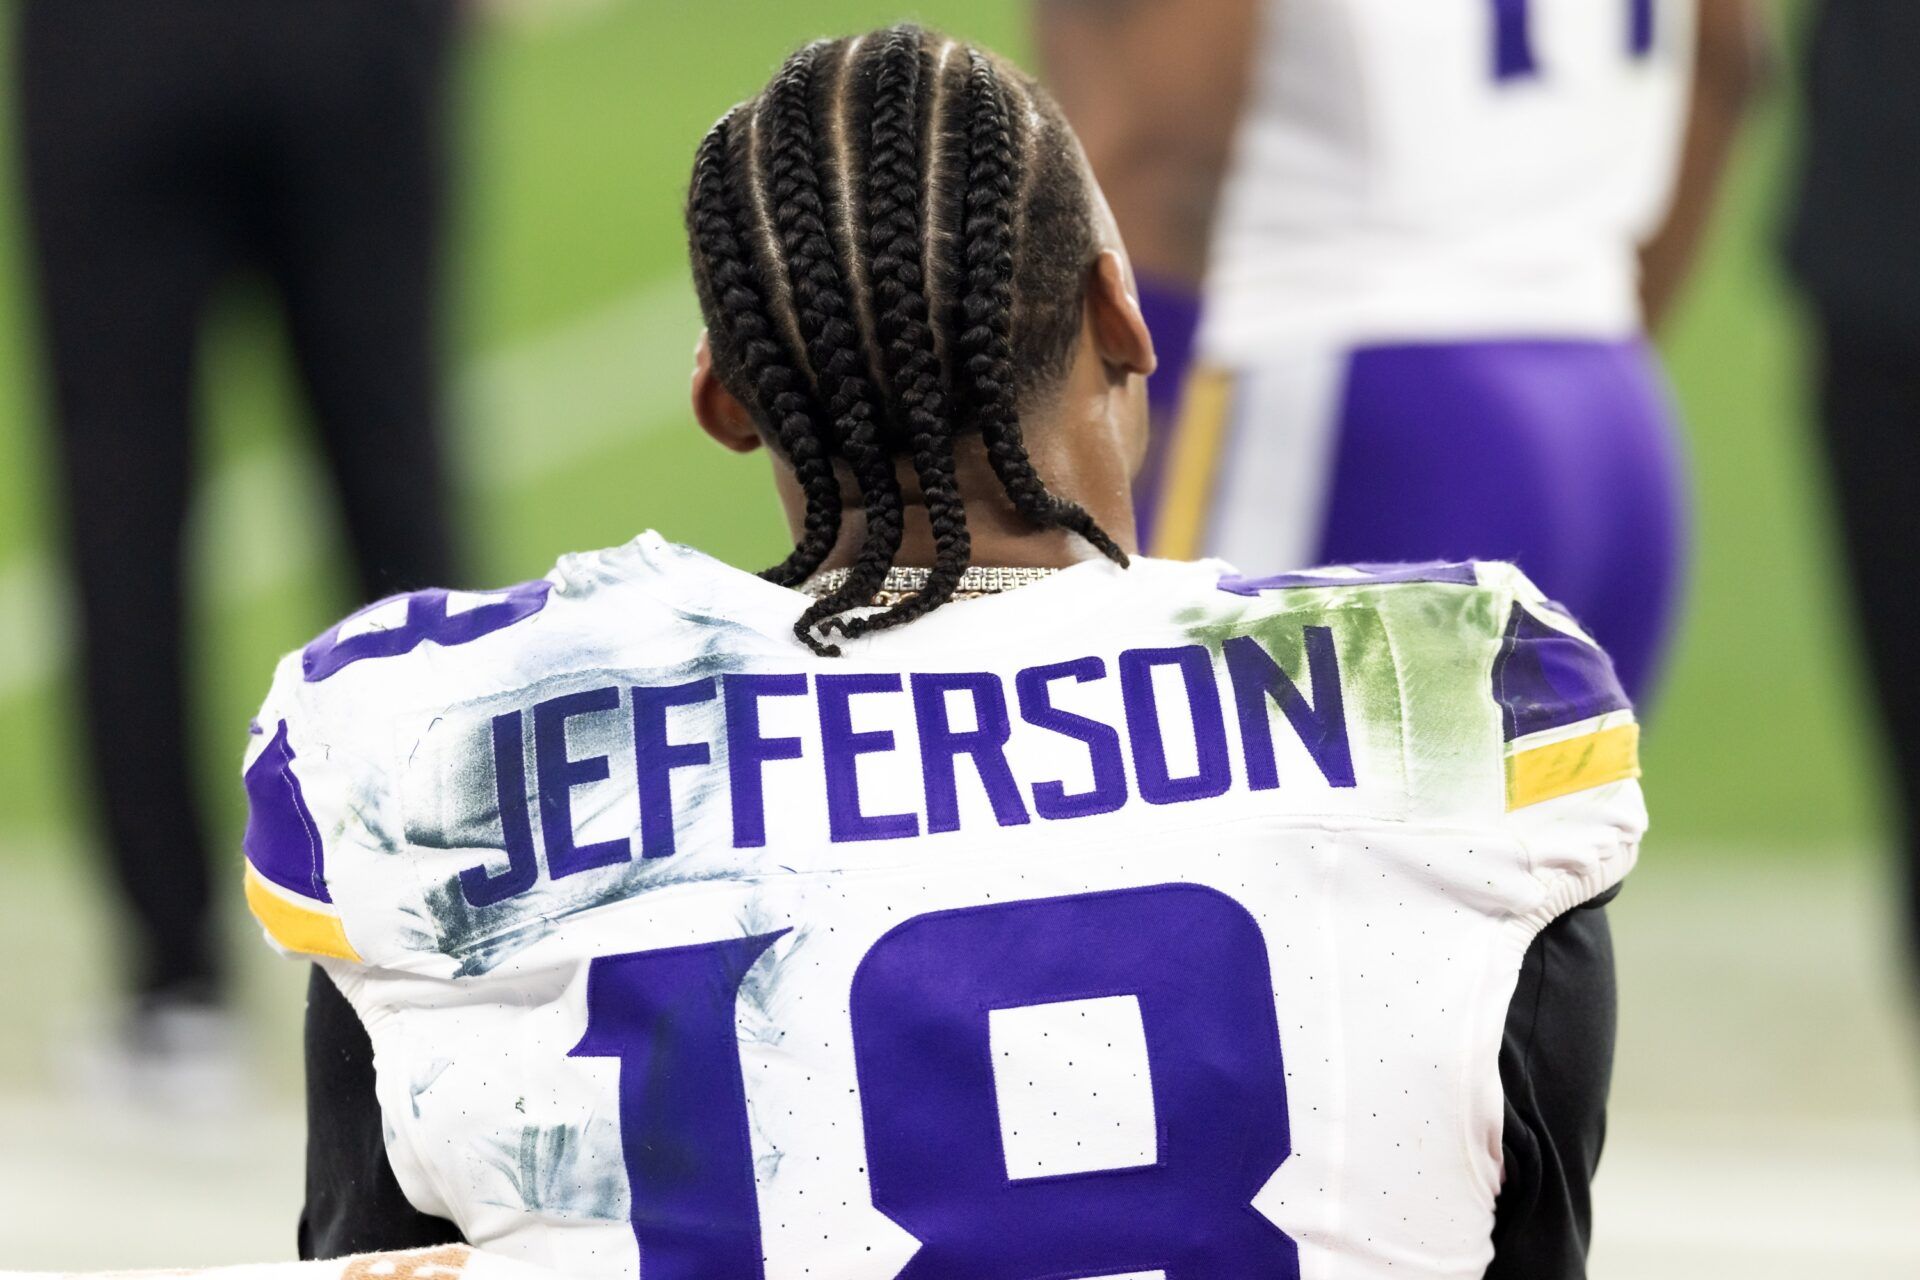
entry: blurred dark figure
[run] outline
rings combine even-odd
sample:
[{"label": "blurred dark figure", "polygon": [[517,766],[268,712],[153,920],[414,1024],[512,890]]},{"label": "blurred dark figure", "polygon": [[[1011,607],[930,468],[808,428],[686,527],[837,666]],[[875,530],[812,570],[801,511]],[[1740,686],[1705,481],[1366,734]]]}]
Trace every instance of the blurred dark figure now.
[{"label": "blurred dark figure", "polygon": [[27,196],[82,642],[89,755],[114,882],[131,911],[135,1004],[124,1047],[137,1066],[188,1060],[221,1038],[222,968],[213,926],[212,895],[237,883],[238,860],[214,877],[191,780],[183,677],[183,528],[193,481],[197,350],[212,294],[236,268],[263,273],[282,301],[300,374],[338,490],[361,589],[369,596],[450,577],[437,320],[453,0],[22,0],[17,41],[19,101]]},{"label": "blurred dark figure", "polygon": [[1910,957],[1920,978],[1920,665],[1914,661],[1915,636],[1920,634],[1920,96],[1920,6],[1913,0],[1824,0],[1815,7],[1808,50],[1806,143],[1788,255],[1820,333],[1819,406],[1874,693],[1889,733],[1900,810]]}]

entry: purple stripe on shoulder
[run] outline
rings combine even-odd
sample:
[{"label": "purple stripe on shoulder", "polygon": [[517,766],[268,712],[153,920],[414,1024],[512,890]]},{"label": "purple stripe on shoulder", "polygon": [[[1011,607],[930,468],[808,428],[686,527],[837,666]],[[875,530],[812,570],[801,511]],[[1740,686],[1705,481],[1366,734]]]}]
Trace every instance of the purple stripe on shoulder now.
[{"label": "purple stripe on shoulder", "polygon": [[332,902],[325,881],[324,854],[319,832],[292,766],[295,754],[290,745],[287,722],[282,719],[273,738],[245,773],[244,782],[249,808],[243,842],[246,859],[262,877],[287,890],[321,902]]},{"label": "purple stripe on shoulder", "polygon": [[1269,590],[1406,583],[1432,583],[1473,586],[1479,582],[1471,562],[1436,562],[1393,564],[1358,564],[1342,566],[1343,572],[1309,571],[1261,577],[1227,575],[1218,580],[1217,589],[1234,594],[1252,596]]},{"label": "purple stripe on shoulder", "polygon": [[1519,604],[1515,605],[1492,674],[1493,692],[1502,714],[1506,740],[1572,724],[1612,711],[1628,709],[1631,705],[1606,654],[1599,647],[1544,623]]}]

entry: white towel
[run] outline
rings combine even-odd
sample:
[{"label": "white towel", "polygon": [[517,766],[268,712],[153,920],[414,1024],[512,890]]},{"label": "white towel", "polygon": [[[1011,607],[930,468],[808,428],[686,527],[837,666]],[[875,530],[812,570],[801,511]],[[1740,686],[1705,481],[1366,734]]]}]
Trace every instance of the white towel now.
[{"label": "white towel", "polygon": [[556,1273],[460,1246],[436,1249],[367,1255],[327,1261],[263,1264],[213,1268],[79,1273],[21,1272],[0,1271],[0,1280],[151,1280],[186,1277],[210,1280],[559,1280]]}]

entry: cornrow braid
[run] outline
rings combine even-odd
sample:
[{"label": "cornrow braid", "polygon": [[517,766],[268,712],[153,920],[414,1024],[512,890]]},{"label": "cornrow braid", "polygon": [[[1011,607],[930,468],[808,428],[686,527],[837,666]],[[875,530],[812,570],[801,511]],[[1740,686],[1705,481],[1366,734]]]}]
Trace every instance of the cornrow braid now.
[{"label": "cornrow braid", "polygon": [[904,624],[950,599],[968,564],[971,546],[958,485],[950,410],[924,289],[927,267],[921,217],[923,108],[927,105],[924,34],[915,27],[894,28],[882,49],[876,77],[866,189],[869,274],[885,370],[894,388],[908,435],[911,462],[928,511],[937,555],[927,584],[914,596],[877,616],[842,619],[837,628],[848,637]]},{"label": "cornrow braid", "polygon": [[1019,180],[1012,111],[992,63],[977,50],[971,50],[966,85],[968,130],[963,237],[965,273],[958,344],[963,398],[970,418],[982,433],[991,466],[1018,512],[1039,526],[1063,528],[1080,535],[1104,555],[1125,567],[1129,558],[1081,506],[1052,495],[1036,472],[1027,451],[1018,415],[1012,340],[1015,194]]},{"label": "cornrow braid", "polygon": [[785,159],[776,162],[776,215],[807,343],[836,427],[838,442],[859,487],[866,518],[865,535],[853,570],[838,590],[813,603],[795,624],[796,634],[818,653],[837,654],[838,648],[819,639],[815,630],[842,629],[837,616],[871,601],[895,558],[904,532],[903,504],[892,456],[886,441],[888,410],[869,374],[867,349],[826,222],[826,205],[818,173],[832,164],[823,137],[817,136],[808,108],[819,45],[796,58],[773,88],[785,107],[776,116],[775,150]]},{"label": "cornrow braid", "polygon": [[[961,432],[979,430],[994,473],[1014,510],[1038,527],[1068,529],[1123,565],[1127,557],[1082,507],[1053,495],[1034,470],[1021,433],[1021,397],[1048,389],[1071,364],[1082,320],[1084,273],[1099,251],[1084,167],[1063,116],[1038,87],[1005,71],[991,56],[901,25],[857,40],[816,43],[791,57],[758,99],[719,121],[697,155],[687,212],[695,278],[711,339],[715,374],[749,406],[771,444],[789,463],[806,502],[802,530],[793,553],[763,576],[792,587],[812,576],[844,538],[843,487],[852,482],[865,523],[846,582],[800,614],[794,633],[818,654],[837,655],[831,634],[851,637],[902,625],[950,599],[972,557],[954,447]],[[904,540],[901,463],[911,468],[934,536],[934,565],[924,589],[884,612],[868,612]]]},{"label": "cornrow braid", "polygon": [[795,370],[775,332],[758,274],[744,244],[743,207],[734,190],[738,172],[732,161],[734,113],[729,113],[710,132],[697,155],[688,214],[700,266],[695,275],[710,329],[722,335],[715,348],[725,347],[771,430],[774,441],[790,461],[807,502],[803,536],[787,560],[762,575],[784,585],[797,585],[817,570],[837,540],[841,515],[840,495],[829,453],[807,385]]},{"label": "cornrow braid", "polygon": [[816,625],[872,599],[895,555],[903,533],[902,502],[891,459],[880,439],[886,411],[867,373],[867,360],[846,281],[827,228],[827,207],[819,173],[831,164],[814,126],[813,113],[817,63],[826,46],[816,42],[790,59],[767,92],[770,117],[766,167],[775,233],[782,252],[801,334],[839,449],[853,469],[868,514],[860,564],[838,591],[815,602],[795,624],[796,635],[817,652],[834,656],[839,650],[815,636]]}]

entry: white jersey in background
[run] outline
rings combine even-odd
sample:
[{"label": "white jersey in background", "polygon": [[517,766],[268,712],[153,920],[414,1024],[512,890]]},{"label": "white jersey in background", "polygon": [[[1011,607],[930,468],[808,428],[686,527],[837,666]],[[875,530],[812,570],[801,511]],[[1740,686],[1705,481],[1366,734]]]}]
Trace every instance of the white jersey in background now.
[{"label": "white jersey in background", "polygon": [[1268,358],[1277,344],[1333,345],[1493,337],[1623,337],[1639,331],[1636,251],[1663,218],[1678,160],[1694,35],[1694,0],[1266,0],[1266,23],[1213,243],[1199,355],[1210,364],[1233,367]]},{"label": "white jersey in background", "polygon": [[1086,563],[1019,590],[962,602],[821,659],[790,634],[807,598],[649,534],[620,549],[566,558],[548,578],[492,595],[427,592],[370,607],[282,663],[248,755],[248,899],[281,949],[320,958],[370,1033],[391,1165],[410,1201],[488,1251],[577,1277],[1177,1276],[1466,1280],[1483,1274],[1502,1171],[1499,1043],[1522,955],[1539,929],[1629,871],[1643,826],[1632,712],[1593,643],[1509,566],[1471,563],[1246,579],[1217,562]]}]

